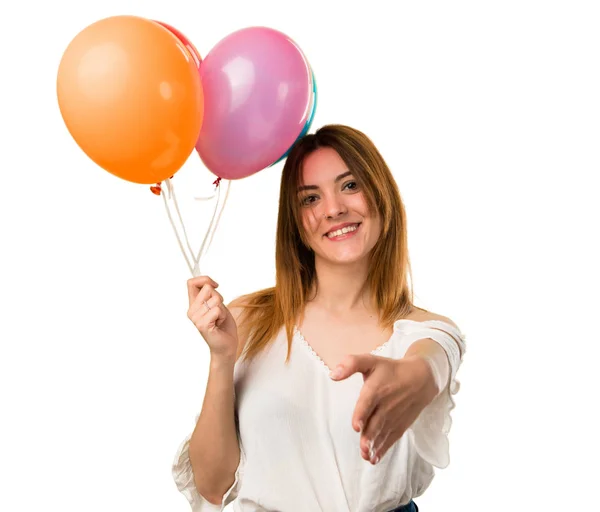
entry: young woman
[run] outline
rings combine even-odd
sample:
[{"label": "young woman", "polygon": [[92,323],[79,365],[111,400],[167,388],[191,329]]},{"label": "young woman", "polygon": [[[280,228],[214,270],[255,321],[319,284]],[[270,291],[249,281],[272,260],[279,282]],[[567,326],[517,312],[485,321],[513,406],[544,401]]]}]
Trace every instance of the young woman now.
[{"label": "young woman", "polygon": [[376,147],[363,133],[346,126],[328,125],[298,141],[288,156],[282,174],[276,245],[276,286],[240,297],[225,307],[216,282],[206,275],[188,280],[189,306],[188,315],[210,348],[210,370],[203,406],[194,430],[180,446],[172,468],[178,489],[186,496],[194,512],[220,510],[233,501],[235,511],[417,512],[413,499],[421,495],[433,481],[434,467],[443,468],[449,464],[448,434],[454,393],[459,390],[455,377],[465,349],[464,336],[450,319],[415,307],[409,282],[410,268],[404,207],[394,178]]}]

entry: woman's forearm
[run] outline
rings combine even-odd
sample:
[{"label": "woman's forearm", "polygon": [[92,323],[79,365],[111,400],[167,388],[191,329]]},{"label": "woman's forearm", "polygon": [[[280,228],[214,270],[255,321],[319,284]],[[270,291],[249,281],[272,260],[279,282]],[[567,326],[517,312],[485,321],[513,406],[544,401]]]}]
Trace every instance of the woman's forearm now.
[{"label": "woman's forearm", "polygon": [[235,363],[235,357],[211,358],[210,369],[206,391],[201,412],[190,441],[189,452],[190,460],[194,474],[194,478],[198,491],[204,498],[213,503],[221,503],[223,496],[234,482],[236,470],[240,460],[240,453],[235,424],[234,391],[233,374]]}]

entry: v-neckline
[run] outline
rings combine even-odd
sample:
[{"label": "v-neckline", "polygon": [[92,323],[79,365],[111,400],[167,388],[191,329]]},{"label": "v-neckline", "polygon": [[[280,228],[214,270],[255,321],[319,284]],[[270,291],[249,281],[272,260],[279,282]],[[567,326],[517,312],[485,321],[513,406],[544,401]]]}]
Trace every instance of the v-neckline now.
[{"label": "v-neckline", "polygon": [[[297,325],[294,325],[294,336],[299,340],[301,345],[305,347],[308,351],[308,352],[314,359],[322,368],[329,375],[332,370],[328,365],[319,355],[305,338],[300,330]],[[383,343],[368,353],[375,355],[382,351],[389,345],[393,338],[395,331],[395,325],[389,338]]]}]

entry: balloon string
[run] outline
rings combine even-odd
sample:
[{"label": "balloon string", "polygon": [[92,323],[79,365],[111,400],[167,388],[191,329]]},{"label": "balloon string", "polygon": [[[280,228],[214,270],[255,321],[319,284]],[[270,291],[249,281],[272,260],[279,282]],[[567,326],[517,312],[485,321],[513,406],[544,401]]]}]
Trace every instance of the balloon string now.
[{"label": "balloon string", "polygon": [[[223,202],[223,204],[219,212],[215,226],[215,227],[211,235],[211,237],[208,245],[206,249],[206,253],[209,249],[213,239],[222,214],[224,209],[227,202],[228,197],[230,189],[231,181],[227,181],[227,186],[225,196]],[[220,177],[217,181],[221,181]]]},{"label": "balloon string", "polygon": [[193,273],[193,269],[184,247],[179,236],[179,234],[176,228],[168,205],[167,198],[164,192],[160,191],[161,195],[163,196],[164,202],[168,217],[175,233],[180,248],[185,259],[189,269],[191,273]]},{"label": "balloon string", "polygon": [[202,243],[195,259],[194,260],[193,276],[195,277],[200,275],[200,267],[199,263],[206,243],[206,241],[212,227],[217,209],[220,193],[220,189],[217,192],[217,199],[211,220],[203,239]]},{"label": "balloon string", "polygon": [[[200,249],[196,258],[194,261],[195,265],[194,264],[193,276],[197,276],[200,275],[200,268],[199,263],[202,256],[206,255],[211,242],[217,227],[222,211],[222,207],[218,217],[217,214],[220,196],[220,189],[219,184],[222,178],[218,178],[214,183],[217,189],[217,199],[215,203],[215,208],[207,231],[203,239]],[[210,235],[209,245],[205,246]],[[215,216],[217,216],[217,220],[215,224]],[[212,228],[214,223],[214,229]],[[229,186],[228,189],[229,192]]]},{"label": "balloon string", "polygon": [[179,233],[172,216],[166,195],[158,182],[155,187],[151,188],[153,193],[159,195],[163,195],[164,202],[168,217],[189,270],[193,277],[200,275],[200,269],[199,264],[201,257],[206,255],[211,245],[224,209],[226,204],[230,189],[230,180],[227,181],[227,187],[222,207],[219,210],[220,189],[219,185],[222,178],[219,178],[212,183],[216,186],[216,194],[206,197],[196,197],[197,200],[208,200],[217,197],[213,214],[208,228],[197,256],[194,259],[193,252],[187,234],[181,213],[179,209],[174,186],[170,179],[165,180],[167,188],[169,199],[173,201],[182,230],[185,241],[194,265],[193,267],[187,254]]},{"label": "balloon string", "polygon": [[215,228],[212,233],[208,248],[212,243],[212,241],[216,232],[216,228],[219,222],[225,207],[229,194],[231,185],[231,181],[229,179],[227,182],[227,186],[225,195],[222,207],[221,207]]},{"label": "balloon string", "polygon": [[170,179],[167,179],[166,181],[169,192],[169,197],[172,197],[175,208],[178,215],[179,220],[181,224],[186,244],[191,255],[193,255],[193,249],[191,248],[185,227],[178,205],[175,193],[174,185],[172,184]]}]

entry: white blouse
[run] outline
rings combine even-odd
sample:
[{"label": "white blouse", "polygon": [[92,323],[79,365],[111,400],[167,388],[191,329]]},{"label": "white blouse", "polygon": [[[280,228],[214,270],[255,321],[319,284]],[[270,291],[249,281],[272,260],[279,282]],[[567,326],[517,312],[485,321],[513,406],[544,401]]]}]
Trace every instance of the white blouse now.
[{"label": "white blouse", "polygon": [[241,456],[234,483],[224,496],[221,505],[213,505],[199,494],[195,485],[188,452],[191,434],[181,443],[173,463],[172,474],[178,489],[188,500],[193,512],[220,511],[232,501],[235,512],[266,511],[387,512],[423,494],[435,476],[433,467],[444,468],[449,464],[448,434],[451,424],[450,412],[454,407],[453,395],[460,390],[456,375],[465,351],[465,335],[447,322],[433,320],[420,322],[404,319],[395,322],[392,337],[371,353],[395,359],[402,358],[412,343],[422,338],[432,338],[446,350],[450,365],[449,385],[426,407],[408,430],[384,455],[376,465],[364,460],[360,453],[360,435],[351,427],[351,419],[364,381],[360,372],[339,383],[330,379],[328,369],[296,328],[289,363],[285,364],[287,345],[283,327],[274,342],[250,362],[237,361],[234,372],[238,434]]}]

